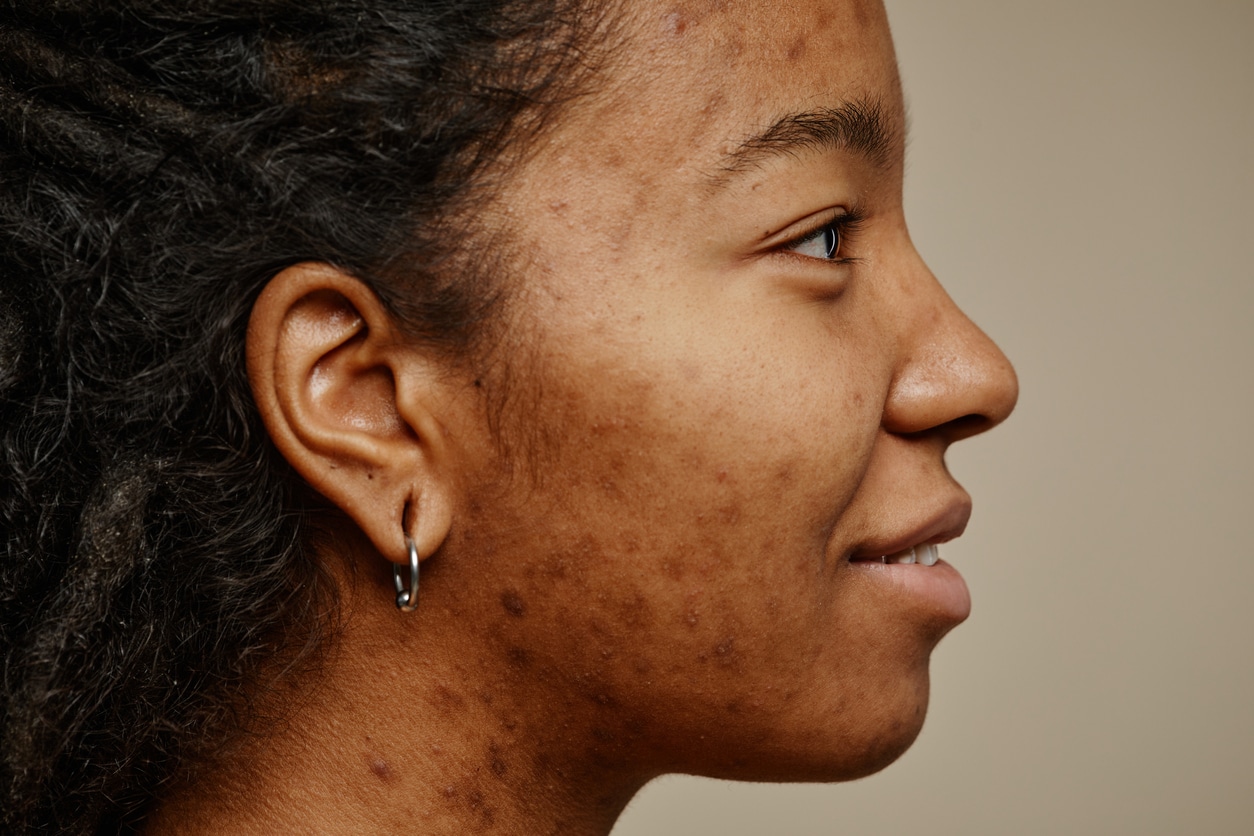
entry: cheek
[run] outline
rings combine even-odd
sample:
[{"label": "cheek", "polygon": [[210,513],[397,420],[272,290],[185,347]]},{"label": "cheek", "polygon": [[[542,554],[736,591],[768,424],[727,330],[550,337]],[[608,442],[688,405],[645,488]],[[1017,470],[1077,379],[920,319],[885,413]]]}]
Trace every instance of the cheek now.
[{"label": "cheek", "polygon": [[856,365],[828,374],[811,363],[767,363],[765,349],[742,348],[750,362],[729,362],[728,352],[689,347],[651,374],[626,368],[619,358],[600,364],[585,354],[580,364],[535,363],[533,380],[543,381],[528,403],[530,460],[524,485],[505,492],[516,500],[496,507],[480,526],[507,531],[501,550],[512,555],[502,600],[526,601],[526,619],[504,606],[502,653],[525,660],[566,681],[582,704],[615,706],[615,723],[626,723],[624,705],[636,708],[633,729],[657,728],[661,738],[724,716],[779,715],[810,689],[816,661],[853,638],[857,623],[841,619],[838,573],[841,516],[861,481],[878,426],[878,394]]}]

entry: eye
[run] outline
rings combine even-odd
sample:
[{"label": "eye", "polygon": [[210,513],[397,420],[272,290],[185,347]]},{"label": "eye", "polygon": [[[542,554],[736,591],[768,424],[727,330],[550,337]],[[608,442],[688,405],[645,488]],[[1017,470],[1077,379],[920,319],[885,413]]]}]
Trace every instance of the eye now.
[{"label": "eye", "polygon": [[851,207],[841,211],[822,225],[780,246],[777,251],[789,253],[832,264],[850,264],[859,261],[849,253],[866,216],[858,207]]},{"label": "eye", "polygon": [[841,216],[796,240],[784,246],[783,250],[812,258],[823,260],[837,260],[840,252],[841,242],[841,232],[845,216]]}]

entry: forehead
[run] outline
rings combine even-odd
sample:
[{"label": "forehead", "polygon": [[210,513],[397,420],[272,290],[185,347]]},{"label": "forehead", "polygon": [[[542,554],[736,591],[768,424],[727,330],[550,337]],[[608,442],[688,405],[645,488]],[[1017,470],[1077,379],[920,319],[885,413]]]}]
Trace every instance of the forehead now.
[{"label": "forehead", "polygon": [[[500,193],[503,223],[528,230],[526,252],[556,268],[556,260],[579,253],[600,261],[624,257],[629,243],[654,247],[659,239],[702,233],[698,223],[729,210],[774,174],[758,165],[738,167],[734,153],[787,117],[869,103],[881,114],[890,146],[887,187],[899,190],[905,122],[895,58],[885,10],[879,0],[627,0],[604,40],[606,55],[579,95],[557,112],[522,166],[514,168]],[[731,178],[724,177],[729,168],[742,168]]]},{"label": "forehead", "polygon": [[584,153],[602,147],[617,164],[648,163],[640,168],[664,169],[666,165],[705,170],[717,169],[719,159],[783,116],[864,101],[879,103],[888,119],[901,122],[900,89],[886,14],[879,0],[697,0],[693,2],[635,1],[617,25],[610,57],[589,98],[571,110],[561,129],[562,141],[582,143]]}]

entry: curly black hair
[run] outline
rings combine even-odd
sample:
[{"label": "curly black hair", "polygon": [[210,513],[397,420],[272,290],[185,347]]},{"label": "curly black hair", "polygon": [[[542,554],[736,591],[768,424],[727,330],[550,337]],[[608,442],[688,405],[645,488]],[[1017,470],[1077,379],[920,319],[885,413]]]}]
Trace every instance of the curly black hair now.
[{"label": "curly black hair", "polygon": [[590,64],[587,11],[567,0],[0,0],[0,538],[0,641],[3,651],[0,829],[7,833],[128,831],[171,779],[238,729],[250,684],[274,658],[304,658],[325,636],[335,598],[313,555],[310,495],[272,447],[251,400],[243,359],[244,333],[252,303],[268,279],[285,266],[308,260],[331,263],[369,284],[415,338],[465,358],[499,315],[500,283],[461,255],[468,232],[456,222],[491,187],[486,180],[523,149]]}]

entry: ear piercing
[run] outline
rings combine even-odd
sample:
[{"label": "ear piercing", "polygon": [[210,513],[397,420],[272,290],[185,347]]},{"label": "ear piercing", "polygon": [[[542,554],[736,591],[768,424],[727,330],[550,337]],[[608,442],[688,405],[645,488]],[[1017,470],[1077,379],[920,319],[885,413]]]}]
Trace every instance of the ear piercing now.
[{"label": "ear piercing", "polygon": [[408,553],[410,577],[408,587],[403,583],[401,566],[394,564],[394,581],[396,592],[396,597],[395,601],[397,608],[403,612],[414,612],[418,606],[419,580],[420,575],[418,550],[412,539],[406,534],[405,539]]}]

